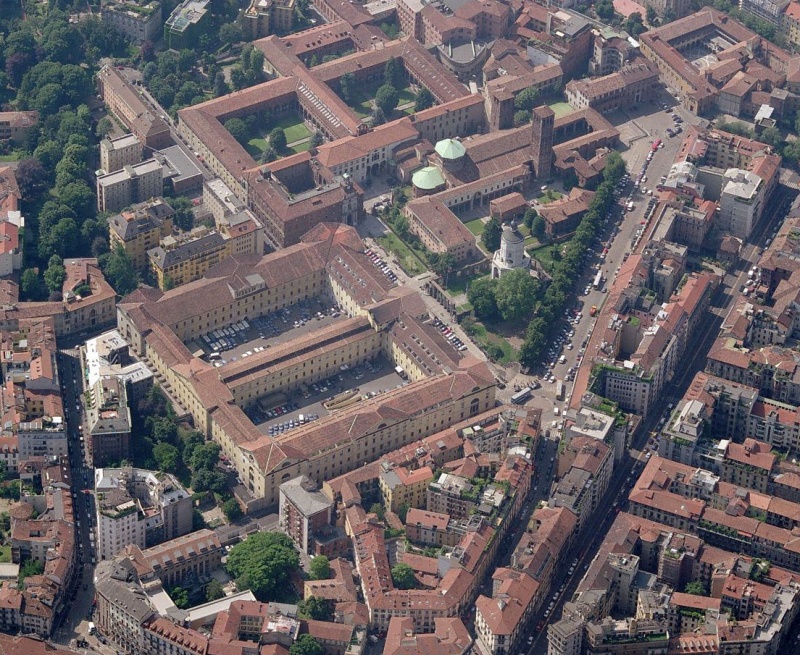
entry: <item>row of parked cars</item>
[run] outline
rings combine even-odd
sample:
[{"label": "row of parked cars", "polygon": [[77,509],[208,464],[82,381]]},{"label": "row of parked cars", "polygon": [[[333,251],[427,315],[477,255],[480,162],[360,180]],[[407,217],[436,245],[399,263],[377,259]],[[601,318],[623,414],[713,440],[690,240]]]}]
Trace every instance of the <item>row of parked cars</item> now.
[{"label": "row of parked cars", "polygon": [[434,324],[448,341],[459,351],[463,352],[467,350],[467,348],[463,341],[457,336],[453,330],[437,318],[434,320]]},{"label": "row of parked cars", "polygon": [[315,413],[309,414],[302,414],[302,413],[297,416],[293,417],[286,421],[270,426],[269,433],[271,436],[275,436],[310,422],[318,419],[319,415]]},{"label": "row of parked cars", "polygon": [[381,270],[388,279],[392,282],[397,282],[397,276],[384,260],[376,253],[369,248],[365,253],[372,263]]},{"label": "row of parked cars", "polygon": [[225,327],[217,329],[205,334],[201,337],[204,342],[214,352],[218,353],[235,348],[236,346],[246,342],[245,332],[250,328],[249,322],[245,319]]}]

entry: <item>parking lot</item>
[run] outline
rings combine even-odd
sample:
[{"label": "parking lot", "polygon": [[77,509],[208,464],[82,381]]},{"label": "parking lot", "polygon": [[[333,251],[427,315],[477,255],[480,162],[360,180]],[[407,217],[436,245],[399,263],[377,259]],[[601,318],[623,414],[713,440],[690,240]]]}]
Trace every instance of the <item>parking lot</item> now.
[{"label": "parking lot", "polygon": [[314,298],[260,317],[243,320],[207,334],[189,344],[189,348],[194,352],[202,351],[205,357],[217,367],[249,356],[264,349],[295,339],[346,317],[334,302],[326,298]]},{"label": "parking lot", "polygon": [[247,414],[262,433],[277,437],[310,422],[320,419],[340,409],[350,407],[369,398],[407,384],[406,380],[398,374],[391,363],[383,357],[378,357],[363,365],[351,368],[346,366],[339,373],[324,380],[304,386],[293,394],[286,395],[284,402],[278,402],[272,407],[264,405],[248,409]]}]

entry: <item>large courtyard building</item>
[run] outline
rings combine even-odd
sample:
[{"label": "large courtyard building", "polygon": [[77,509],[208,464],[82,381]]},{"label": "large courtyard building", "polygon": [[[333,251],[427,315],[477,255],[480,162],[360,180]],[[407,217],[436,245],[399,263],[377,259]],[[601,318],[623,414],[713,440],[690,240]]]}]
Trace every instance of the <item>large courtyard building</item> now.
[{"label": "large courtyard building", "polygon": [[[243,485],[237,488],[242,504],[251,509],[278,506],[280,484],[304,474],[318,483],[357,467],[402,444],[493,407],[495,380],[484,364],[462,355],[427,324],[429,313],[417,292],[395,286],[366,258],[364,245],[351,227],[321,223],[296,245],[266,256],[231,256],[210,269],[201,279],[170,291],[139,290],[122,300],[118,315],[120,332],[170,390],[177,403],[192,415],[196,428],[220,444],[224,455],[236,468]],[[297,394],[302,387],[378,357],[385,357],[408,376],[409,383],[344,408],[278,436],[262,433],[245,413],[276,394]],[[213,364],[192,354],[202,336],[245,319],[250,321],[316,298],[338,305],[345,315],[332,324],[238,360]]]}]

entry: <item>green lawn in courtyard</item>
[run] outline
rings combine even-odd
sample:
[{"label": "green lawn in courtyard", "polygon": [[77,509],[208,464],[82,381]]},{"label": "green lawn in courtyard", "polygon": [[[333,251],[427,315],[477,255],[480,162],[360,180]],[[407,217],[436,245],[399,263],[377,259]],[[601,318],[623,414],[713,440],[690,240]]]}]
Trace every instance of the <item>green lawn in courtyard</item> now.
[{"label": "green lawn in courtyard", "polygon": [[575,110],[566,102],[558,102],[548,105],[554,111],[556,119],[571,113]]},{"label": "green lawn in courtyard", "polygon": [[485,230],[485,224],[482,219],[478,218],[465,223],[465,225],[469,230],[473,234],[478,237],[482,235]]},{"label": "green lawn in courtyard", "polygon": [[[354,96],[346,104],[358,114],[362,118],[372,115],[373,107],[372,103],[381,84],[375,83],[357,87],[357,89]],[[409,85],[404,88],[398,90],[399,102],[399,106],[415,101],[416,95],[411,89]],[[409,114],[413,113],[413,105],[410,109],[406,109],[401,111],[397,111],[398,114]],[[387,116],[388,121],[393,117]]]},{"label": "green lawn in courtyard", "polygon": [[12,560],[11,545],[5,545],[0,547],[0,563],[10,563]]},{"label": "green lawn in courtyard", "polygon": [[[283,128],[288,144],[311,138],[312,133],[297,114],[289,114],[273,118],[265,127],[259,127],[258,132],[249,139],[245,147],[249,154],[255,158],[259,157],[267,147],[269,133],[277,127]],[[288,150],[294,152],[306,151],[310,146],[310,140]]]}]

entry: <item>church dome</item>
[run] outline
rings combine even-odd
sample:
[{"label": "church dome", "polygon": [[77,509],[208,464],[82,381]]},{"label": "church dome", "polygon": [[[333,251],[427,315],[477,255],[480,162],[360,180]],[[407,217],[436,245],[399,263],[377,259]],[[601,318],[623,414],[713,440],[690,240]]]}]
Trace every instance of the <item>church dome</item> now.
[{"label": "church dome", "polygon": [[445,139],[436,143],[435,150],[440,157],[444,160],[455,160],[459,159],[465,155],[466,150],[462,143],[455,139]]},{"label": "church dome", "polygon": [[438,168],[434,166],[429,166],[421,169],[414,173],[412,177],[412,183],[414,187],[423,190],[433,190],[445,184],[445,180],[442,174]]}]

